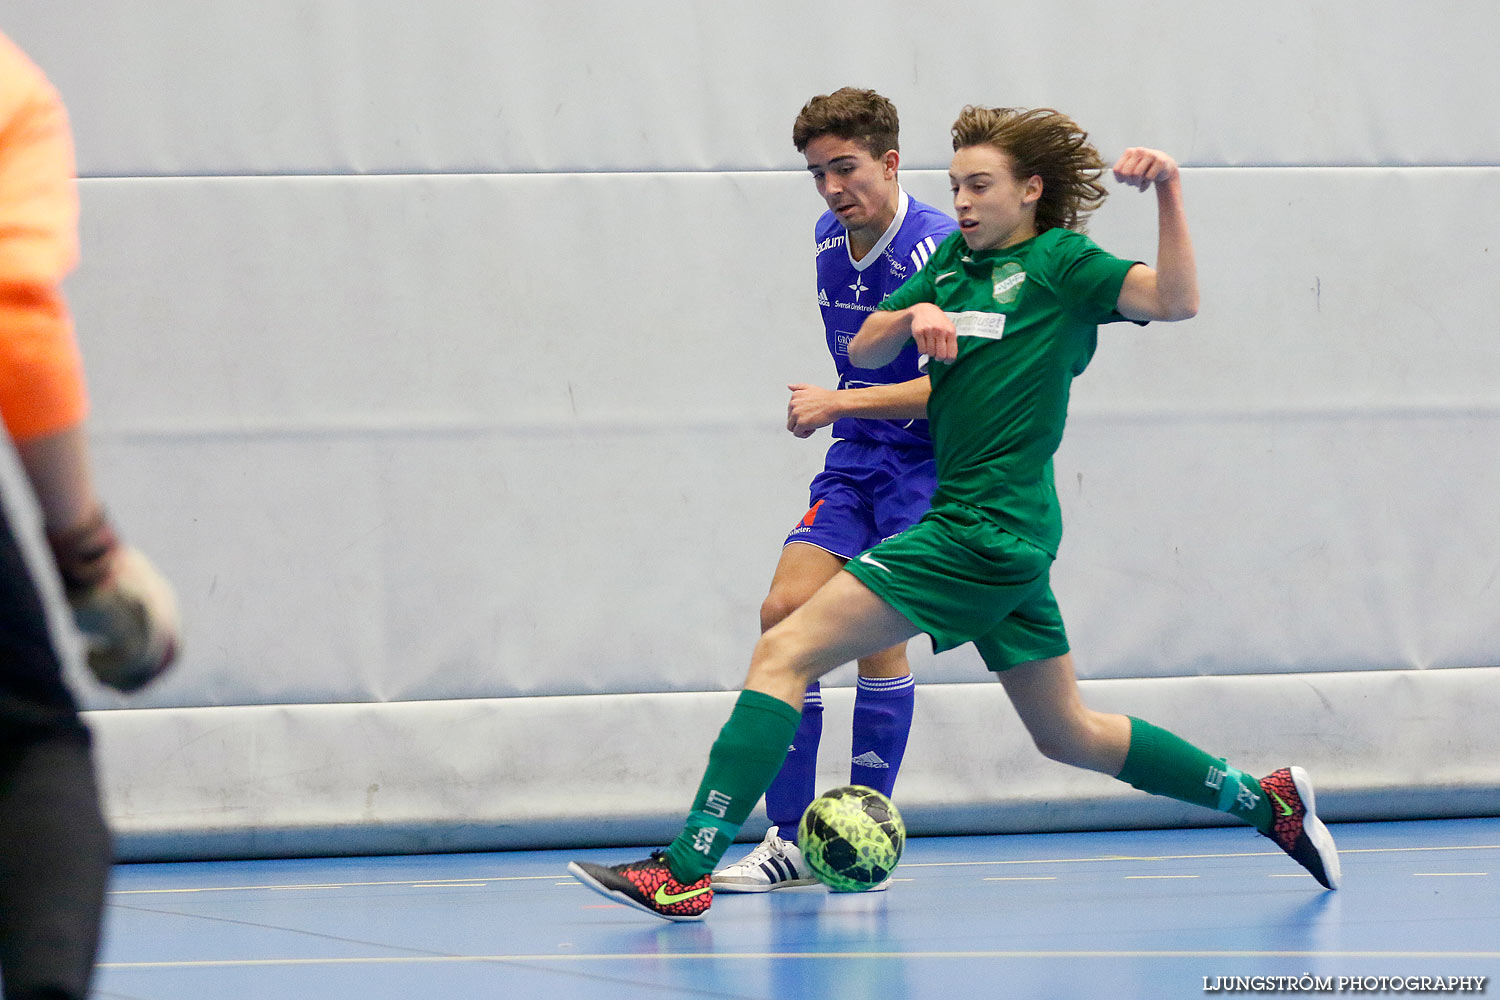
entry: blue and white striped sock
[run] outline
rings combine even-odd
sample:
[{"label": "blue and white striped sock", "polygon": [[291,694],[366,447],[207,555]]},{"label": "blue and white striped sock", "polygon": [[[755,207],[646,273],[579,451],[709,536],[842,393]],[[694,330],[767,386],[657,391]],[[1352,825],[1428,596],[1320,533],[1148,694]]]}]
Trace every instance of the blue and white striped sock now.
[{"label": "blue and white striped sock", "polygon": [[851,783],[871,787],[889,796],[892,792],[904,755],[913,716],[915,681],[910,674],[900,678],[880,679],[859,677],[857,684],[853,721]]}]

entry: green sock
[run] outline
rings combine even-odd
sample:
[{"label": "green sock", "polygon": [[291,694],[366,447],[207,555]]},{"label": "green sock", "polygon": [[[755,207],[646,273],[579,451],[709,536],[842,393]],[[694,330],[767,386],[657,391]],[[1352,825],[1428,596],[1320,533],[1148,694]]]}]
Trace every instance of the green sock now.
[{"label": "green sock", "polygon": [[710,753],[708,765],[684,829],[666,850],[669,869],[680,882],[691,883],[710,873],[734,840],[740,828],[781,767],[798,725],[800,713],[788,703],[758,692],[743,690]]},{"label": "green sock", "polygon": [[1167,731],[1131,716],[1131,740],[1127,758],[1117,778],[1141,790],[1218,810],[1243,819],[1263,832],[1270,830],[1273,820],[1271,806],[1258,781]]}]

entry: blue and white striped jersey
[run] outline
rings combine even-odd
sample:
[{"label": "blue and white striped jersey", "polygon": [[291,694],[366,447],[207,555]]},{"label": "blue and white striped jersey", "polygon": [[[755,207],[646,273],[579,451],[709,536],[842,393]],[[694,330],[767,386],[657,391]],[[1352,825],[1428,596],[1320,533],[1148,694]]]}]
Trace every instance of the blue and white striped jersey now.
[{"label": "blue and white striped jersey", "polygon": [[[869,313],[888,295],[923,268],[932,252],[956,227],[954,220],[940,210],[910,198],[902,189],[895,218],[874,248],[858,263],[851,258],[843,226],[832,212],[825,212],[817,223],[815,252],[819,301],[829,348],[839,376],[839,389],[902,383],[921,376],[915,343],[908,343],[894,361],[877,369],[857,368],[848,361],[848,345]],[[926,420],[898,421],[846,417],[833,423],[833,437],[908,446],[929,444]]]}]

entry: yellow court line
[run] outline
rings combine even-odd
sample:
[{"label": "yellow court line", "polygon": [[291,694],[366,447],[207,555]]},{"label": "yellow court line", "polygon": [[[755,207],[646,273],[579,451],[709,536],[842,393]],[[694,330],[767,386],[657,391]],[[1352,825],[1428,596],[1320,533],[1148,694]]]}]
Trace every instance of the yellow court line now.
[{"label": "yellow court line", "polygon": [[1295,958],[1316,959],[1500,959],[1500,951],[1472,951],[1208,950],[1201,951],[1127,950],[1093,951],[1072,951],[845,952],[731,953],[692,953],[546,954],[352,957],[236,959],[98,963],[98,968],[120,970],[286,966],[555,962],[570,963],[643,960],[655,963],[670,962],[797,960],[911,960],[1040,959],[1044,960],[1105,959]]},{"label": "yellow court line", "polygon": [[107,895],[135,895],[272,890],[346,888],[410,885],[420,884],[427,885],[447,882],[466,883],[477,881],[487,884],[491,883],[556,879],[557,875],[495,877],[476,877],[448,880],[418,879],[333,883],[273,885],[253,885],[121,890],[111,890]]}]

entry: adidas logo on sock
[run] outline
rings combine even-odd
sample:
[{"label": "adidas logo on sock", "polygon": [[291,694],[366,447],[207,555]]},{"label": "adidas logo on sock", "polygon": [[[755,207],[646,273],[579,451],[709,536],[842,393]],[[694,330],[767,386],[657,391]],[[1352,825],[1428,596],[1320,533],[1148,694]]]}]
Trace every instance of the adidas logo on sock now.
[{"label": "adidas logo on sock", "polygon": [[871,768],[888,769],[890,765],[881,758],[874,750],[870,750],[852,759],[851,764]]}]

